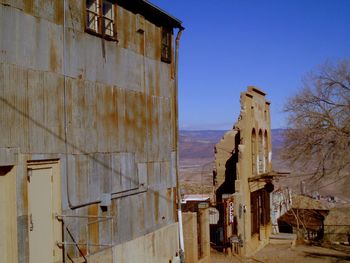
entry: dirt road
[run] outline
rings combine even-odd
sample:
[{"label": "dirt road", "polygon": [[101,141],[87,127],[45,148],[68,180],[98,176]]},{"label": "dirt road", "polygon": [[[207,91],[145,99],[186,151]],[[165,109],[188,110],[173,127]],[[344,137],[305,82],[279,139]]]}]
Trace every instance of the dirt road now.
[{"label": "dirt road", "polygon": [[236,256],[225,256],[224,254],[213,251],[211,258],[213,263],[259,262],[270,263],[316,263],[333,263],[350,262],[350,251],[345,248],[338,247],[336,251],[333,247],[333,249],[316,246],[304,245],[297,245],[294,247],[287,243],[288,244],[270,244],[265,247],[252,257],[248,258],[240,258]]}]

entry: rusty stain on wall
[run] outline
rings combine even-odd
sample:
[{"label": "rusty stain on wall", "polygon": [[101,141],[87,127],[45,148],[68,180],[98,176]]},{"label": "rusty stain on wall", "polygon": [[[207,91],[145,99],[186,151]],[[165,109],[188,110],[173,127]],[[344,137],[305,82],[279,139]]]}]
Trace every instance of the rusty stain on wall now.
[{"label": "rusty stain on wall", "polygon": [[[175,178],[176,164],[174,157],[176,153],[176,122],[173,71],[173,63],[163,63],[160,59],[160,34],[163,15],[156,24],[146,11],[140,10],[144,18],[144,33],[137,32],[136,14],[123,5],[118,6],[116,19],[117,41],[102,40],[100,36],[85,33],[85,6],[83,1],[68,0],[64,11],[63,1],[48,0],[12,1],[0,0],[0,38],[8,40],[1,43],[1,50],[8,55],[0,57],[1,94],[0,101],[0,121],[5,124],[0,141],[0,148],[11,147],[18,149],[17,172],[17,187],[19,239],[18,253],[20,258],[28,258],[27,229],[28,206],[27,185],[27,162],[57,159],[60,167],[62,209],[64,221],[77,242],[87,243],[87,234],[91,243],[101,243],[110,239],[115,246],[154,232],[154,239],[159,239],[159,231],[167,225],[170,236],[177,236],[176,228],[169,227],[176,222],[175,201],[176,197]],[[113,231],[107,231],[107,224],[92,224],[85,233],[86,221],[74,216],[112,216],[115,223]],[[112,200],[106,211],[102,211],[99,204],[104,194],[111,194]],[[66,255],[74,258],[79,256],[79,250],[67,244]],[[175,254],[177,245],[165,249],[169,258]],[[166,240],[158,247],[149,248],[155,251],[174,241]],[[62,242],[73,242],[66,231]],[[6,154],[0,151],[0,159],[5,160],[9,159]],[[175,28],[181,25],[166,16]],[[86,245],[81,245],[82,251],[93,251]],[[14,26],[21,29],[17,32],[11,30]]]}]

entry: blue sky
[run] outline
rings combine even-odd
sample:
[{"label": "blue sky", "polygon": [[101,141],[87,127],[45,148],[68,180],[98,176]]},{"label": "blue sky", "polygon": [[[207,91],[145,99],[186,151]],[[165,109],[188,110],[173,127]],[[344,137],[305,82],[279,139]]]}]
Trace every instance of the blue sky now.
[{"label": "blue sky", "polygon": [[214,130],[223,129],[230,129],[239,116],[239,100],[240,92],[245,91],[247,86],[252,85],[259,87],[267,93],[267,97],[271,102],[271,114],[272,128],[281,128],[286,127],[286,116],[282,111],[283,106],[287,99],[298,91],[302,84],[301,80],[304,75],[328,60],[333,61],[344,58],[350,58],[350,0],[209,0],[152,0],[150,1],[182,21],[185,29],[180,42],[179,79],[179,115],[180,129],[210,129]]}]

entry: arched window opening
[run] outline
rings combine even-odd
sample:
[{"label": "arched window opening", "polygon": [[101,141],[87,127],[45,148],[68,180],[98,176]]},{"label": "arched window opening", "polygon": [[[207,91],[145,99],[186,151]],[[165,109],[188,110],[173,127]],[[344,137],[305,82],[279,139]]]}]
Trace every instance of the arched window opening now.
[{"label": "arched window opening", "polygon": [[263,163],[264,163],[263,140],[263,135],[261,130],[259,131],[258,140],[258,173],[260,174],[264,172],[264,167]]},{"label": "arched window opening", "polygon": [[256,152],[257,152],[256,138],[256,134],[255,129],[252,130],[251,145],[252,162],[252,173],[254,176],[257,172],[257,156]]},{"label": "arched window opening", "polygon": [[264,172],[268,172],[269,168],[268,149],[268,138],[267,131],[265,131],[264,134],[264,142],[263,140],[264,148]]}]

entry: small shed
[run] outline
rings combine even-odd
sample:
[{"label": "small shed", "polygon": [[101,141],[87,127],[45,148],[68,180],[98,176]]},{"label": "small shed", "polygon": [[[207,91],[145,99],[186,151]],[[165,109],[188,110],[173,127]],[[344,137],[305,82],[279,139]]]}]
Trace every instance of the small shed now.
[{"label": "small shed", "polygon": [[201,194],[191,194],[189,195],[184,195],[184,196],[181,201],[182,205],[182,211],[185,212],[198,212],[198,206],[202,207],[205,206],[205,208],[209,207],[210,201],[210,197],[209,195]]},{"label": "small shed", "polygon": [[194,194],[191,195],[186,195],[181,199],[182,205],[182,212],[183,219],[185,254],[186,262],[191,263],[203,263],[210,262],[210,243],[209,220],[209,215],[210,195]]},{"label": "small shed", "polygon": [[282,226],[289,226],[297,231],[302,230],[302,233],[304,233],[304,238],[310,240],[319,240],[323,239],[324,233],[324,223],[325,219],[329,212],[328,208],[318,200],[316,200],[310,197],[301,195],[297,195],[292,197],[292,208],[286,213],[277,220],[281,229]]}]

